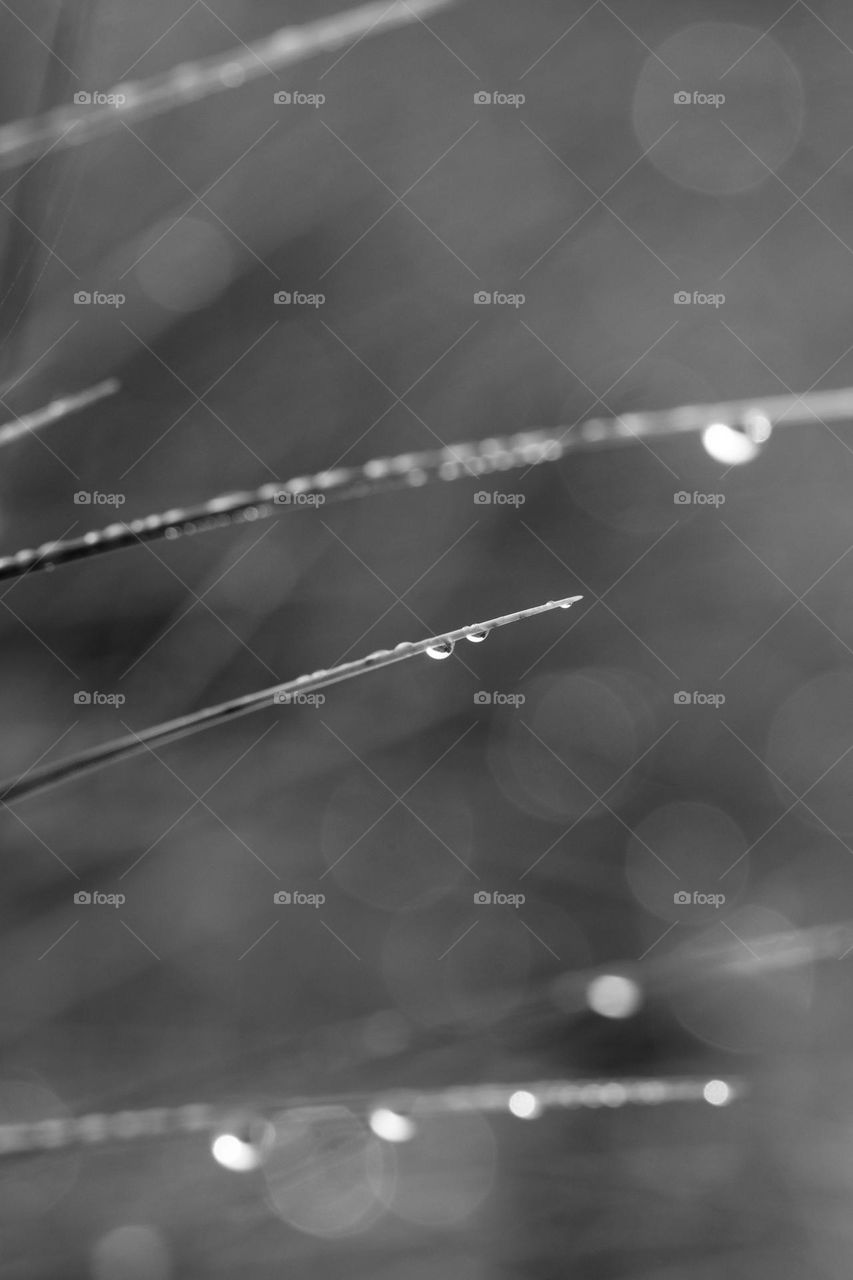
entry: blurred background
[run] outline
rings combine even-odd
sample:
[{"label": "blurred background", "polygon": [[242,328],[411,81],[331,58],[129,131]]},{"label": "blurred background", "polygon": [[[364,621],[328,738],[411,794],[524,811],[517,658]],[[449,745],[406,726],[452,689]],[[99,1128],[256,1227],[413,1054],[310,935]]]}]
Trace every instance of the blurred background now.
[{"label": "blurred background", "polygon": [[[268,711],[2,810],[0,1121],[207,1101],[245,1113],[301,1095],[575,1076],[742,1075],[750,1097],[727,1108],[686,1105],[427,1121],[407,1144],[385,1144],[349,1111],[339,1132],[280,1132],[266,1166],[242,1175],[220,1166],[198,1135],[6,1161],[0,1169],[0,1276],[139,1280],[236,1274],[443,1280],[573,1276],[646,1280],[848,1278],[853,1262],[853,1082],[849,980],[853,952],[853,615],[853,422],[781,428],[748,466],[709,455],[696,435],[571,456],[552,466],[282,514],[280,518],[126,551],[20,580],[0,592],[2,775],[337,661],[572,593],[584,602],[459,647],[449,662],[413,661],[329,691],[324,702]],[[119,394],[4,451],[0,476],[2,553],[322,467],[603,415],[852,384],[853,15],[843,2],[472,0],[406,26],[27,163],[0,174],[0,398],[6,420],[115,375]],[[197,0],[180,9],[163,0],[2,3],[2,122],[18,120],[347,7],[343,0]],[[125,895],[121,906],[74,903],[75,893]],[[589,987],[602,972],[628,981]]]}]

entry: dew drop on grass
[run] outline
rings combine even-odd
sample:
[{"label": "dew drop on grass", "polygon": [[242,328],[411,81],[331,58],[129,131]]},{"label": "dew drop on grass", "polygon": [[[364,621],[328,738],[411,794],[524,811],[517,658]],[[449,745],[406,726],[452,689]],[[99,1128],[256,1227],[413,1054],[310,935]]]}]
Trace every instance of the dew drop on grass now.
[{"label": "dew drop on grass", "polygon": [[472,643],[481,643],[488,637],[488,630],[484,630],[476,631],[467,635],[467,640]]},{"label": "dew drop on grass", "polygon": [[426,649],[426,654],[432,658],[438,660],[449,658],[452,654],[454,650],[454,645],[453,641],[447,640]]}]

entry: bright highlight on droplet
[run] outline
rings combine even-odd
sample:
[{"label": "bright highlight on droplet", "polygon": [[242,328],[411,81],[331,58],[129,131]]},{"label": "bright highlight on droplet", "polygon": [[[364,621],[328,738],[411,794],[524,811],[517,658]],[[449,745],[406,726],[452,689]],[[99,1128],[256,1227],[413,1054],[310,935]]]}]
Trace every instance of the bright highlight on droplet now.
[{"label": "bright highlight on droplet", "polygon": [[753,434],[733,428],[729,424],[719,422],[710,424],[703,430],[701,438],[705,450],[716,461],[727,466],[742,465],[752,461],[760,451],[760,442]]},{"label": "bright highlight on droplet", "polygon": [[430,647],[425,650],[428,656],[437,660],[449,658],[454,653],[454,641],[448,640]]},{"label": "bright highlight on droplet", "polygon": [[620,1019],[629,1017],[635,1013],[642,1004],[642,993],[638,985],[630,979],[620,975],[600,975],[590,982],[586,993],[587,1003],[592,1010],[603,1017]]},{"label": "bright highlight on droplet", "polygon": [[729,1085],[724,1081],[717,1079],[710,1081],[704,1086],[703,1095],[706,1101],[710,1104],[716,1106],[723,1106],[730,1102],[732,1097],[732,1091]]},{"label": "bright highlight on droplet", "polygon": [[510,1112],[515,1116],[522,1119],[533,1119],[542,1113],[542,1105],[535,1095],[525,1090],[517,1090],[510,1096],[508,1104]]},{"label": "bright highlight on droplet", "polygon": [[215,1160],[224,1167],[235,1172],[248,1172],[258,1169],[262,1162],[262,1156],[260,1148],[251,1142],[245,1142],[233,1134],[219,1134],[212,1143],[211,1150]]},{"label": "bright highlight on droplet", "polygon": [[396,1143],[408,1142],[414,1137],[417,1131],[417,1126],[411,1118],[388,1109],[380,1107],[373,1110],[369,1117],[369,1125],[374,1134],[385,1141]]}]

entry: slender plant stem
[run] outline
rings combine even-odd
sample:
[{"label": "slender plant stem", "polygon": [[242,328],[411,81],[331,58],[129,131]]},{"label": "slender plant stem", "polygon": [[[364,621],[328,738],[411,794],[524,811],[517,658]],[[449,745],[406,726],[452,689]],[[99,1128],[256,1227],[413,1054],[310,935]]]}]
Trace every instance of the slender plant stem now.
[{"label": "slender plant stem", "polygon": [[26,435],[34,433],[97,402],[114,394],[121,388],[118,379],[110,378],[83,391],[58,397],[42,408],[19,416],[15,416],[14,420],[0,426],[0,447],[7,445]]},{"label": "slender plant stem", "polygon": [[[416,1126],[419,1117],[448,1116],[464,1113],[508,1113],[513,1095],[531,1095],[539,1109],[613,1108],[628,1105],[659,1105],[667,1103],[709,1102],[707,1077],[666,1076],[657,1078],[551,1079],[514,1083],[454,1084],[442,1089],[390,1090],[375,1094],[344,1094],[296,1098],[274,1107],[245,1108],[237,1115],[234,1108],[204,1103],[39,1120],[0,1125],[0,1157],[52,1151],[65,1147],[116,1144],[136,1139],[153,1139],[188,1133],[215,1134],[252,1121],[263,1131],[264,1121],[274,1126],[294,1121],[312,1124],[364,1123],[377,1110],[400,1108],[400,1115],[412,1114]],[[720,1101],[737,1102],[749,1093],[746,1081],[739,1077],[713,1082]]]},{"label": "slender plant stem", "polygon": [[425,17],[461,0],[410,0],[393,4],[393,0],[378,0],[299,26],[283,27],[255,43],[242,44],[214,57],[178,65],[160,76],[116,85],[108,93],[89,98],[30,119],[15,121],[0,128],[0,170],[41,157],[47,150],[56,151],[100,137],[119,128],[121,121],[155,116],[219,92],[234,89],[284,67],[345,46],[392,28],[418,23]]},{"label": "slender plant stem", "polygon": [[590,419],[572,426],[536,429],[513,435],[460,443],[433,450],[403,454],[270,483],[255,489],[223,494],[206,501],[110,525],[75,538],[56,540],[0,558],[0,581],[147,542],[190,535],[234,524],[269,518],[290,509],[370,496],[387,491],[527,469],[540,464],[557,461],[570,452],[618,446],[635,441],[699,430],[715,421],[761,423],[768,434],[772,423],[800,424],[853,418],[853,387],[837,391],[679,407],[662,411],[627,414],[608,419]]},{"label": "slender plant stem", "polygon": [[583,597],[573,596],[508,614],[415,642],[402,642],[392,650],[379,650],[360,658],[212,706],[109,742],[30,772],[0,786],[0,802],[7,804],[42,791],[90,771],[110,765],[127,756],[171,742],[264,708],[295,703],[310,693],[391,665],[429,651],[436,651],[433,656],[447,656],[457,641],[474,636],[482,639],[488,632],[557,608],[567,609]]}]

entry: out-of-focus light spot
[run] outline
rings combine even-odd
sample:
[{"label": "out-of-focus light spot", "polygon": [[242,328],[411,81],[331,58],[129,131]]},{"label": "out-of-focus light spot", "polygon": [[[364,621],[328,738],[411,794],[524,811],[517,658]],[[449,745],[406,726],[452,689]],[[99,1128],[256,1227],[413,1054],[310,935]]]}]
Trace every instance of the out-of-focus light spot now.
[{"label": "out-of-focus light spot", "polygon": [[489,760],[498,784],[518,806],[541,817],[595,821],[596,809],[590,807],[590,790],[600,795],[607,789],[609,804],[621,803],[636,782],[630,766],[660,733],[650,687],[620,669],[590,667],[532,680],[525,687],[525,724],[513,716],[494,722],[489,747]]},{"label": "out-of-focus light spot", "polygon": [[424,1226],[440,1227],[462,1222],[472,1216],[487,1197],[493,1184],[496,1164],[496,1144],[490,1124],[483,1116],[469,1111],[460,1111],[452,1115],[431,1116],[416,1109],[415,1113],[419,1126],[418,1141],[392,1148],[396,1161],[396,1177],[392,1193],[385,1202],[393,1213],[406,1221]]},{"label": "out-of-focus light spot", "polygon": [[370,1127],[376,1136],[388,1142],[400,1143],[409,1141],[416,1135],[417,1127],[410,1118],[382,1106],[373,1110],[369,1117]]},{"label": "out-of-focus light spot", "polygon": [[716,1106],[723,1106],[731,1101],[732,1093],[730,1086],[725,1082],[718,1079],[709,1081],[704,1087],[703,1092],[705,1100],[710,1104]]},{"label": "out-of-focus light spot", "polygon": [[716,921],[697,933],[685,934],[673,959],[682,980],[670,994],[671,1012],[690,1033],[716,1049],[740,1053],[764,1052],[808,1037],[804,1016],[812,1003],[815,984],[814,961],[793,968],[777,962],[788,958],[791,942],[798,937],[797,927],[777,911],[752,905],[726,912],[726,929]]},{"label": "out-of-focus light spot", "polygon": [[214,1157],[219,1164],[228,1169],[235,1172],[248,1172],[259,1168],[262,1162],[260,1151],[251,1143],[245,1142],[232,1134],[222,1134],[214,1139],[211,1149]]},{"label": "out-of-focus light spot", "polygon": [[789,804],[791,791],[801,796],[810,789],[809,804],[798,807],[798,818],[801,823],[842,834],[853,829],[853,753],[849,753],[851,717],[853,713],[853,675],[848,667],[839,665],[820,674],[802,684],[786,698],[774,715],[763,757],[769,773],[768,781],[785,805]]},{"label": "out-of-focus light spot", "polygon": [[672,181],[688,189],[721,195],[750,190],[766,182],[791,154],[799,140],[804,114],[804,98],[800,73],[779,43],[764,30],[734,23],[706,22],[684,27],[650,52],[637,80],[633,104],[633,122],[638,139],[648,151],[648,161]]},{"label": "out-of-focus light spot", "polygon": [[319,1238],[337,1239],[367,1231],[384,1212],[385,1205],[395,1192],[395,1152],[410,1150],[404,1145],[394,1149],[379,1141],[363,1122],[344,1107],[325,1110],[322,1119],[294,1111],[276,1118],[276,1137],[263,1166],[268,1202],[278,1216],[295,1229]]},{"label": "out-of-focus light spot", "polygon": [[726,466],[742,465],[752,461],[761,450],[760,444],[746,432],[736,429],[725,423],[717,422],[708,425],[702,433],[701,440],[706,451],[716,461]]},{"label": "out-of-focus light spot", "polygon": [[197,310],[223,291],[230,282],[234,271],[234,256],[224,233],[210,223],[196,218],[188,217],[177,223],[156,224],[146,235],[146,250],[135,268],[138,283],[143,292],[153,301],[170,312],[183,312]]},{"label": "out-of-focus light spot", "polygon": [[172,1273],[170,1252],[161,1233],[153,1227],[137,1225],[126,1225],[111,1231],[102,1237],[94,1247],[92,1255],[92,1274],[95,1280],[168,1280]]},{"label": "out-of-focus light spot", "polygon": [[[715,806],[691,801],[674,801],[650,812],[635,825],[626,849],[625,874],[633,894],[645,908],[659,918],[691,927],[706,925],[712,919],[718,922],[723,906],[728,911],[734,906],[748,876],[748,839],[729,814]],[[657,921],[645,924],[649,946],[660,934]]]},{"label": "out-of-focus light spot", "polygon": [[522,1119],[533,1119],[542,1113],[542,1105],[535,1095],[525,1090],[517,1090],[510,1096],[508,1104],[510,1112],[515,1116]]},{"label": "out-of-focus light spot", "polygon": [[614,1019],[621,1019],[629,1017],[637,1011],[642,1003],[642,993],[638,985],[630,979],[623,976],[606,974],[596,977],[587,987],[587,1002],[590,1008],[601,1016]]}]

